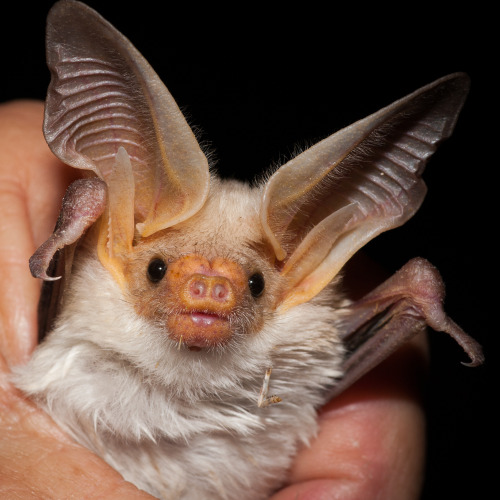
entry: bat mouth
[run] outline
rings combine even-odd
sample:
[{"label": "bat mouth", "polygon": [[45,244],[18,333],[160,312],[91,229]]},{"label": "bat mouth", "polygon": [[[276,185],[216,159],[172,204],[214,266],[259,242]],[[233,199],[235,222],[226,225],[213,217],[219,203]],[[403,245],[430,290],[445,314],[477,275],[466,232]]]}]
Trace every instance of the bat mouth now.
[{"label": "bat mouth", "polygon": [[171,314],[168,319],[168,327],[169,337],[173,340],[178,343],[179,347],[184,346],[196,350],[224,345],[232,338],[233,332],[228,315],[211,312],[194,310],[196,311],[182,311],[175,314]]},{"label": "bat mouth", "polygon": [[209,313],[202,311],[196,311],[192,312],[181,313],[184,314],[189,315],[193,323],[201,327],[209,327],[214,324],[218,321],[228,321],[228,318],[223,315],[218,314],[214,313]]}]

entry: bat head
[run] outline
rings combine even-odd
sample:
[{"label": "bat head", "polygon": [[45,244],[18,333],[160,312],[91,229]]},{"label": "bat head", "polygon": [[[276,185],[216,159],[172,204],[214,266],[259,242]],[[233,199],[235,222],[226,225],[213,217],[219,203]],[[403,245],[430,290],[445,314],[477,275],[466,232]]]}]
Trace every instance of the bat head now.
[{"label": "bat head", "polygon": [[272,254],[269,248],[264,244],[259,222],[259,191],[237,183],[214,181],[209,197],[200,211],[186,221],[142,239],[134,247],[124,267],[126,293],[138,313],[151,321],[163,324],[171,339],[192,349],[221,346],[236,338],[253,334],[262,327],[266,311],[272,310],[279,287],[279,272],[274,268]]},{"label": "bat head", "polygon": [[141,316],[165,327],[171,339],[192,349],[225,345],[232,339],[260,330],[268,311],[280,313],[315,298],[335,277],[349,258],[373,237],[408,220],[421,205],[426,189],[420,175],[439,142],[450,135],[469,89],[468,76],[458,73],[444,77],[336,133],[289,161],[255,189],[211,178],[206,157],[167,88],[131,43],[93,10],[75,1],[58,2],[48,15],[47,52],[52,78],[47,94],[44,134],[51,149],[64,163],[91,173],[81,188],[73,189],[61,216],[59,229],[33,257],[31,266],[34,276],[45,277],[48,264],[57,249],[74,244],[91,224],[98,232],[96,248],[101,264],[109,271]]}]

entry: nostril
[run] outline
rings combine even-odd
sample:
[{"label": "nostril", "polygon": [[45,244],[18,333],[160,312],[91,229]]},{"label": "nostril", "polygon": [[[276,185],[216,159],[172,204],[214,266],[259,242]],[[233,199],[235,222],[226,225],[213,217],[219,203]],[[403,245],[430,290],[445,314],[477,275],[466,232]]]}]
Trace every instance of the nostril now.
[{"label": "nostril", "polygon": [[190,283],[190,291],[191,295],[195,298],[202,298],[204,297],[206,292],[206,287],[204,282],[200,280],[195,280]]},{"label": "nostril", "polygon": [[213,287],[212,292],[212,297],[216,300],[224,300],[228,295],[228,290],[226,286],[224,284],[218,283]]}]

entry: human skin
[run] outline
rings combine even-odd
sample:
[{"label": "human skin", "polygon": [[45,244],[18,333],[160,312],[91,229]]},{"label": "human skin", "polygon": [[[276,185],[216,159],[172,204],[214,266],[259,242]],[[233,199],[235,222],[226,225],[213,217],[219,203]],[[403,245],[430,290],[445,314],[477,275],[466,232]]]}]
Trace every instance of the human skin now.
[{"label": "human skin", "polygon": [[[152,497],[129,483],[98,457],[74,442],[59,429],[48,416],[27,399],[9,383],[10,366],[26,362],[37,343],[36,312],[41,283],[30,276],[27,263],[30,256],[52,231],[65,189],[78,172],[60,163],[48,149],[42,134],[43,103],[33,101],[17,101],[0,105],[0,322],[0,498],[32,498],[59,499],[73,496],[92,499],[146,499]],[[288,485],[273,496],[271,500],[324,500],[385,499],[410,500],[419,498],[422,483],[425,448],[425,419],[421,397],[427,359],[425,338],[421,337],[410,343],[337,398],[326,405],[319,413],[320,430],[316,440],[299,452],[290,472]],[[347,271],[346,278],[354,295],[365,292],[380,280],[380,273],[375,267],[358,257],[355,270],[362,271],[363,280]]]}]

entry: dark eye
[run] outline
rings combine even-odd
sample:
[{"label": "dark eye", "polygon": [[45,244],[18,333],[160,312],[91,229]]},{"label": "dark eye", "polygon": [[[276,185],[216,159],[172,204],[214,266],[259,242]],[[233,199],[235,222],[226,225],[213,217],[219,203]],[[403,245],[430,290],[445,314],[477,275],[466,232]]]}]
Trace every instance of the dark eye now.
[{"label": "dark eye", "polygon": [[254,298],[259,297],[263,292],[265,287],[264,276],[260,273],[254,273],[248,280],[248,285],[251,293]]},{"label": "dark eye", "polygon": [[149,263],[147,271],[147,277],[151,282],[156,283],[162,280],[165,275],[167,268],[167,264],[163,260],[159,258],[155,258]]}]

